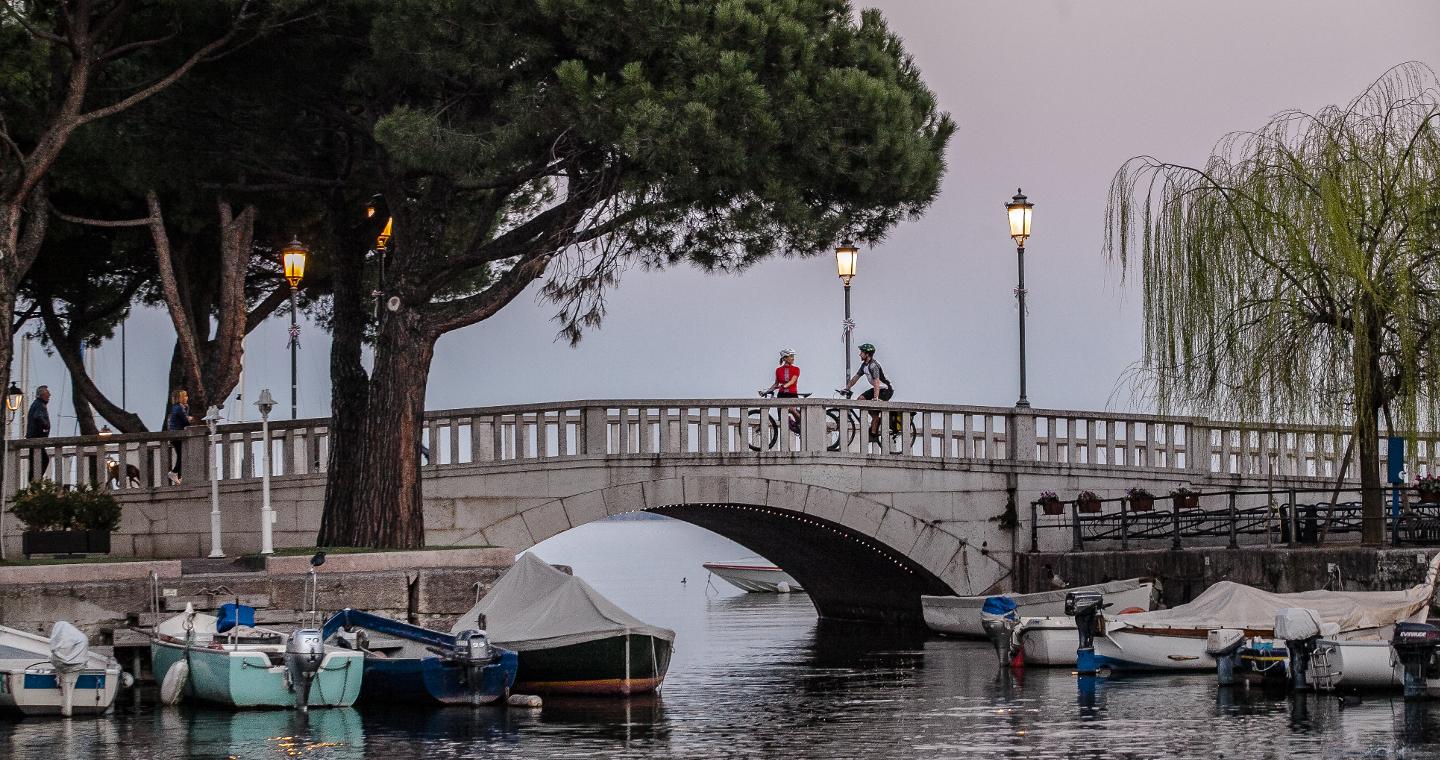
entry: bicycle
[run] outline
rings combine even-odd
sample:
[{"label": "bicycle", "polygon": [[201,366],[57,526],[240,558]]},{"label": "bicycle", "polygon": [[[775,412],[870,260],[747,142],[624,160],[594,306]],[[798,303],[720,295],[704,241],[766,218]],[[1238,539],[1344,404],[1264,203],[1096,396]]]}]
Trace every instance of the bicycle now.
[{"label": "bicycle", "polygon": [[[748,410],[746,422],[744,426],[747,445],[753,451],[774,450],[778,442],[780,425],[776,408],[765,409],[755,408]],[[791,407],[788,411],[788,429],[796,436],[800,436],[800,416],[798,408]],[[775,396],[774,391],[759,392],[760,398],[771,398]],[[764,446],[763,429],[768,428],[768,446]],[[799,398],[809,398],[810,393],[799,394]],[[768,422],[768,426],[761,421],[762,415]]]},{"label": "bicycle", "polygon": [[[845,450],[851,450],[858,431],[864,429],[869,436],[869,425],[863,422],[862,410],[848,407],[845,411],[848,424],[848,435],[843,443]],[[827,431],[830,437],[829,451],[839,451],[842,447],[840,432],[840,408],[831,408],[826,410],[827,416]],[[903,434],[903,412],[887,412],[889,420],[888,431],[892,446],[887,448],[897,450],[904,448],[901,438]],[[917,418],[918,412],[910,412],[911,431],[918,429]],[[837,389],[836,393],[841,397],[849,399],[854,395],[850,390]],[[879,443],[879,439],[871,436],[868,442]],[[877,410],[870,414],[881,414]]]}]

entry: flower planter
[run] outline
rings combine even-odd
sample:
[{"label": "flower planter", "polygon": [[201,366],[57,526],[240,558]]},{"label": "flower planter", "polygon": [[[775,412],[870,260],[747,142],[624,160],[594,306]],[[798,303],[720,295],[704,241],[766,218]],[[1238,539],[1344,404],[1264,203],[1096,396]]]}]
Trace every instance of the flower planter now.
[{"label": "flower planter", "polygon": [[22,553],[26,555],[45,554],[108,554],[111,550],[111,532],[102,530],[75,530],[71,531],[25,531],[22,535]]},{"label": "flower planter", "polygon": [[1199,504],[1199,494],[1186,494],[1184,495],[1177,495],[1173,496],[1174,504],[1176,509],[1191,509],[1198,508]]},{"label": "flower planter", "polygon": [[1154,496],[1133,496],[1129,498],[1129,508],[1131,512],[1151,511],[1154,506]]},{"label": "flower planter", "polygon": [[1083,499],[1077,500],[1078,511],[1082,513],[1099,513],[1102,508],[1102,502],[1097,498],[1093,499]]},{"label": "flower planter", "polygon": [[1440,503],[1440,492],[1429,490],[1422,490],[1418,492],[1419,503],[1430,504]]},{"label": "flower planter", "polygon": [[1041,502],[1043,513],[1047,515],[1060,515],[1064,513],[1064,503],[1057,499],[1049,499]]}]

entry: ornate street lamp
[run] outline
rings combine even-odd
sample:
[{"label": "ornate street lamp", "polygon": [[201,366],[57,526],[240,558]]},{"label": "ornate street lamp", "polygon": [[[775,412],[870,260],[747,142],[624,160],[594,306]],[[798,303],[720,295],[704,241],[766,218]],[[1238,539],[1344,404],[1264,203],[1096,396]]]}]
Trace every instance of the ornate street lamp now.
[{"label": "ornate street lamp", "polygon": [[843,326],[845,361],[845,382],[849,382],[851,367],[851,346],[854,324],[851,318],[851,300],[850,295],[851,283],[857,272],[858,256],[859,250],[852,241],[846,239],[835,249],[837,273],[843,284],[844,294],[844,319]]},{"label": "ornate street lamp", "polygon": [[208,557],[221,558],[225,556],[221,544],[221,517],[218,487],[218,469],[215,462],[218,443],[217,427],[221,418],[220,409],[216,406],[211,406],[204,418],[209,434],[209,443],[205,459],[211,482],[211,550]]},{"label": "ornate street lamp", "polygon": [[1025,340],[1026,292],[1024,276],[1024,254],[1026,241],[1030,235],[1033,206],[1021,190],[1017,188],[1017,193],[1006,206],[1011,236],[1017,247],[1018,273],[1018,285],[1016,291],[1019,309],[1019,398],[1016,403],[1015,407],[1026,408],[1030,407],[1026,391],[1026,349]]},{"label": "ornate street lamp", "polygon": [[266,555],[273,554],[273,525],[275,521],[275,515],[271,505],[272,444],[268,424],[268,416],[276,404],[268,388],[262,390],[256,403],[262,417],[262,437],[263,451],[261,528],[262,546],[259,554]]},{"label": "ornate street lamp", "polygon": [[297,239],[293,240],[281,250],[285,279],[290,283],[290,311],[291,323],[289,333],[289,343],[291,363],[291,405],[292,419],[297,418],[298,397],[297,374],[297,354],[300,330],[297,320],[296,291],[304,275],[309,250]]}]

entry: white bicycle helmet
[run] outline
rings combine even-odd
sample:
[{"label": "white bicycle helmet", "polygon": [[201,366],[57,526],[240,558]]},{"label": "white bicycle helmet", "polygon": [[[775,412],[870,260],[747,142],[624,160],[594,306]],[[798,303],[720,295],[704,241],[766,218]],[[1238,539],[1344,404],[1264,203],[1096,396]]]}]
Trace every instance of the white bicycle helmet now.
[{"label": "white bicycle helmet", "polygon": [[796,353],[793,349],[785,348],[780,350],[780,358],[792,357],[796,355]]}]

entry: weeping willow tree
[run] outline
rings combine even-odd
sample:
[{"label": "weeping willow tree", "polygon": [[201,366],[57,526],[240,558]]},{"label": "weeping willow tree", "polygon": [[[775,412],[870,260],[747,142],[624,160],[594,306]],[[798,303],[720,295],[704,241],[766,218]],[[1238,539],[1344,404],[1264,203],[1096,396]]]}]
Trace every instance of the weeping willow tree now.
[{"label": "weeping willow tree", "polygon": [[1170,163],[1147,156],[1131,159],[1114,175],[1107,210],[1106,253],[1126,277],[1137,267],[1142,280],[1144,327],[1143,371],[1161,409],[1237,417],[1242,420],[1349,421],[1358,452],[1366,543],[1382,541],[1384,510],[1379,469],[1381,417],[1391,430],[1415,430],[1436,420],[1440,350],[1440,91],[1434,71],[1412,62],[1390,70],[1350,103],[1310,113],[1283,111],[1258,130],[1223,137],[1203,167]]}]

